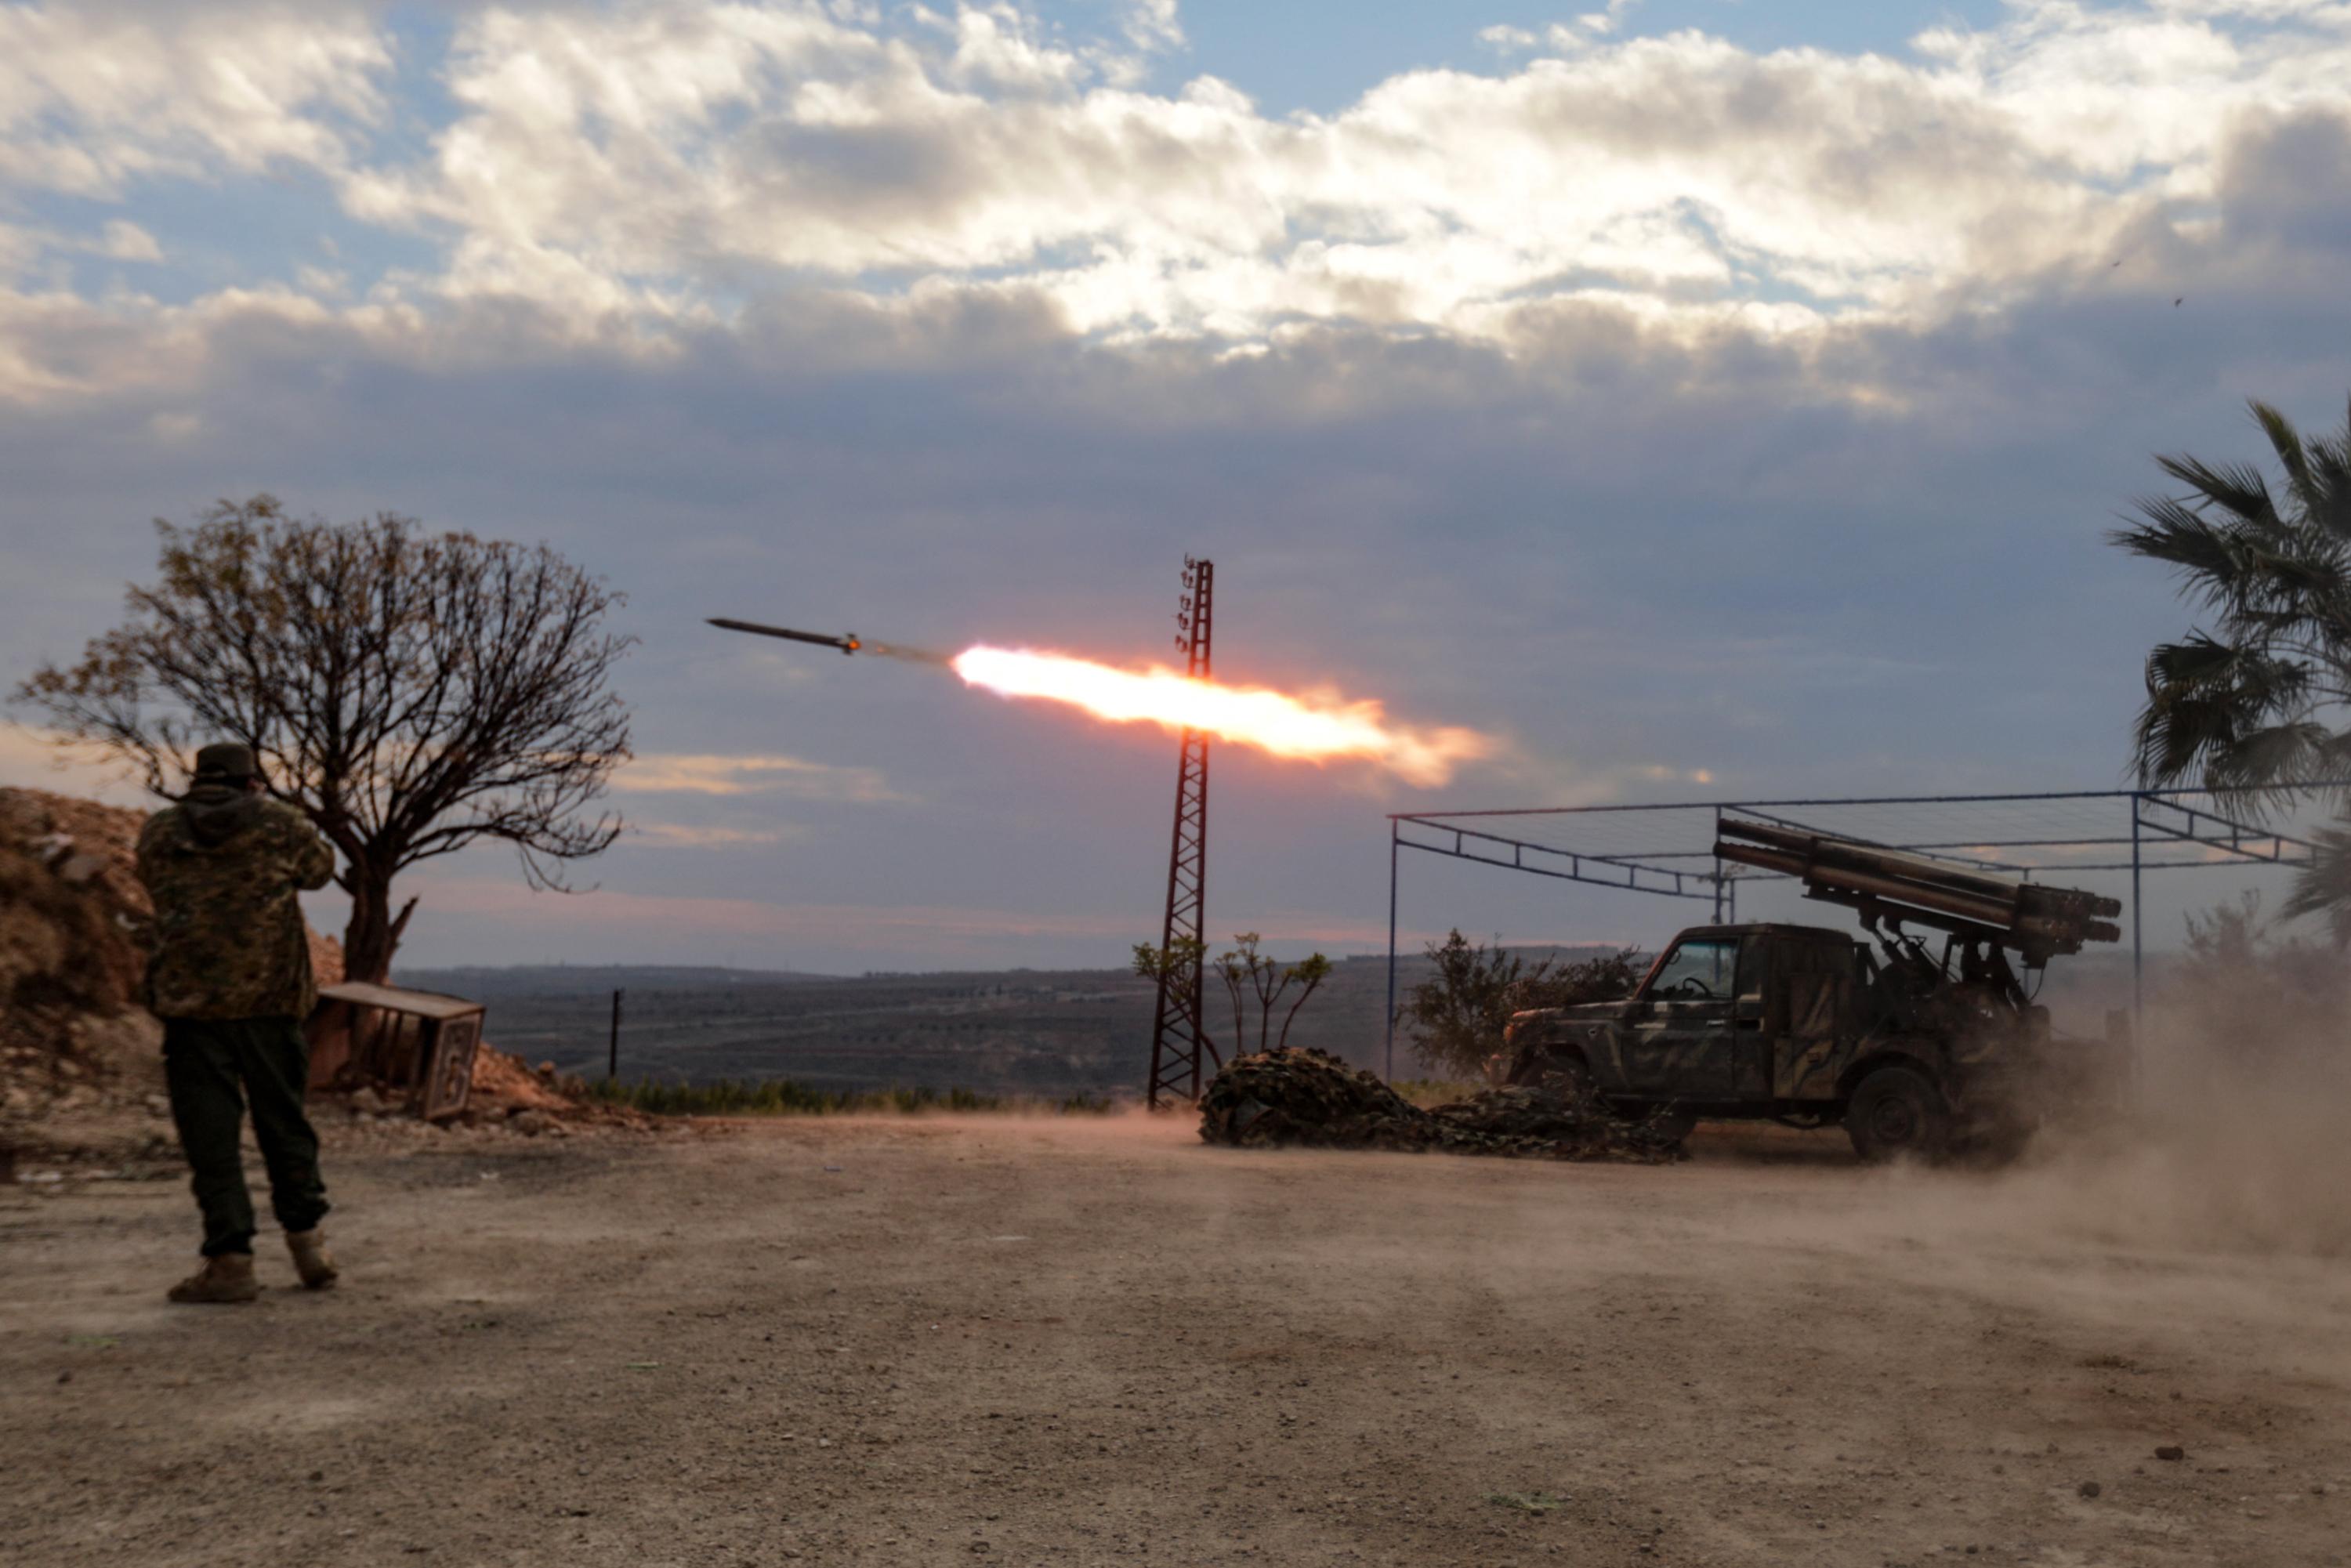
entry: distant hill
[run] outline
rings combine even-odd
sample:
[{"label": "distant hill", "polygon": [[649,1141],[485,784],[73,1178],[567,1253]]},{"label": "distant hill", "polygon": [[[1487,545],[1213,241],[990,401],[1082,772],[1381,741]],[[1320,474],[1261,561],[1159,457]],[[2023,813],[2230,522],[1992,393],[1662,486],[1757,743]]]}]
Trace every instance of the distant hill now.
[{"label": "distant hill", "polygon": [[540,966],[396,968],[392,977],[394,985],[457,995],[478,1000],[536,996],[568,997],[609,992],[615,988],[650,990],[688,990],[789,984],[840,978],[803,972],[685,966]]}]

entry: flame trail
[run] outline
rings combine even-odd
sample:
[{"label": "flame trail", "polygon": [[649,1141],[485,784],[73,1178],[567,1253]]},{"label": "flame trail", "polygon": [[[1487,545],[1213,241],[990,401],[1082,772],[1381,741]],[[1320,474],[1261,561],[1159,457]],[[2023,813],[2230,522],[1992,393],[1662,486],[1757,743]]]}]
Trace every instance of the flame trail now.
[{"label": "flame trail", "polygon": [[1345,701],[1333,696],[1296,697],[1270,690],[1234,688],[1196,679],[1160,665],[1136,673],[1064,654],[977,645],[954,657],[950,665],[969,685],[985,687],[1008,697],[1041,698],[1067,703],[1112,722],[1148,722],[1176,731],[1189,728],[1287,758],[1320,762],[1354,759],[1376,762],[1413,785],[1427,787],[1447,783],[1458,765],[1494,754],[1493,738],[1462,727],[1419,730],[1389,723],[1378,701]]}]

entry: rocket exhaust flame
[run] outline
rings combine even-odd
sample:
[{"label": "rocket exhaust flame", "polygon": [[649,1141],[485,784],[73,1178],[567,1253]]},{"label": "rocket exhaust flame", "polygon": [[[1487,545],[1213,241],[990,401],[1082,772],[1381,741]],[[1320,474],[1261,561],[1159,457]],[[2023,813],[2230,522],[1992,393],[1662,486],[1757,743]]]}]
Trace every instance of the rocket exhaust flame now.
[{"label": "rocket exhaust flame", "polygon": [[933,651],[899,644],[892,644],[875,642],[865,642],[861,651],[883,657],[915,663],[937,665],[951,665],[952,662],[948,655]]},{"label": "rocket exhaust flame", "polygon": [[1299,697],[1260,688],[1237,688],[1195,679],[1159,665],[1139,673],[1063,654],[982,645],[956,655],[950,664],[966,682],[1009,696],[1064,702],[1113,723],[1149,722],[1173,731],[1191,729],[1284,758],[1315,761],[1364,760],[1382,766],[1409,783],[1426,788],[1447,783],[1458,765],[1494,754],[1494,739],[1467,728],[1417,729],[1388,722],[1380,703],[1319,696]]}]

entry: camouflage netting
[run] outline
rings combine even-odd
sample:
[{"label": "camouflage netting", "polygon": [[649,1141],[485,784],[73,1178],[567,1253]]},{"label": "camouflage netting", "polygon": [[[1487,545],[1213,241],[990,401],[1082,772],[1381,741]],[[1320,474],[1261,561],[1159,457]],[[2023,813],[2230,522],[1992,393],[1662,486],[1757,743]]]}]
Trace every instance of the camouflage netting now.
[{"label": "camouflage netting", "polygon": [[1646,1121],[1624,1121],[1559,1077],[1540,1084],[1488,1091],[1468,1100],[1424,1110],[1408,1103],[1371,1073],[1355,1071],[1333,1056],[1310,1049],[1282,1048],[1237,1058],[1216,1076],[1200,1100],[1201,1136],[1207,1143],[1257,1147],[1283,1145],[1439,1151],[1535,1158],[1665,1163],[1680,1157],[1678,1132]]}]

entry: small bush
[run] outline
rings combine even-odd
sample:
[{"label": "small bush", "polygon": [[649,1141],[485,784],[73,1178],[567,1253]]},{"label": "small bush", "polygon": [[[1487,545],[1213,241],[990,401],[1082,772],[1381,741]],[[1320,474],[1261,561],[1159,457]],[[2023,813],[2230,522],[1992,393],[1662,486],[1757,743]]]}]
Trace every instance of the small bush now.
[{"label": "small bush", "polygon": [[1631,994],[1644,974],[1638,951],[1629,948],[1573,963],[1526,960],[1504,949],[1498,936],[1492,946],[1469,943],[1457,928],[1445,942],[1427,945],[1426,955],[1437,967],[1435,977],[1412,987],[1398,1009],[1398,1020],[1413,1027],[1412,1048],[1424,1065],[1439,1075],[1471,1079],[1480,1073],[1486,1058],[1501,1050],[1503,1031],[1510,1017],[1518,1011],[1614,999]]},{"label": "small bush", "polygon": [[2248,892],[2236,904],[2219,904],[2201,915],[2187,915],[2184,947],[2162,998],[2174,1018],[2186,1025],[2189,1038],[2220,1047],[2235,1067],[2276,1067],[2305,1061],[2314,1047],[2325,1051],[2344,1039],[2346,1020],[2351,1018],[2351,969],[2335,946],[2283,934],[2264,910],[2259,894]]}]

